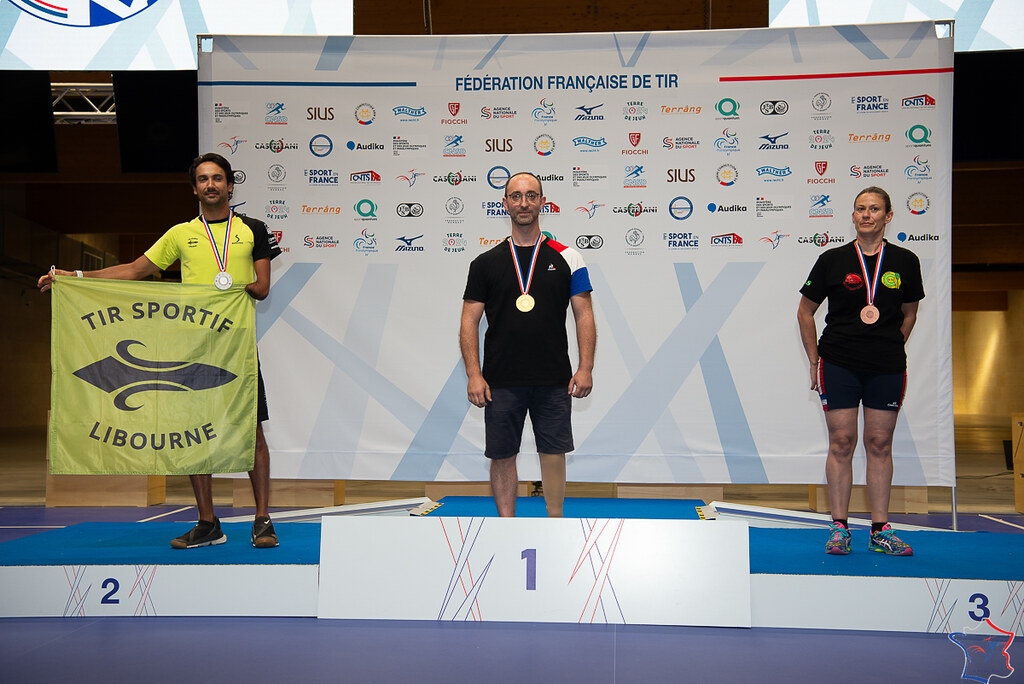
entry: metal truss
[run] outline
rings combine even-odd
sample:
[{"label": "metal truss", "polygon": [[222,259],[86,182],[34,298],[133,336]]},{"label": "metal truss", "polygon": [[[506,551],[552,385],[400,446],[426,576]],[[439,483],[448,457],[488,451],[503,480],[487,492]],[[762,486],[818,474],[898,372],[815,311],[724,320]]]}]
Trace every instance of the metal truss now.
[{"label": "metal truss", "polygon": [[54,122],[58,124],[116,124],[116,113],[113,87],[112,83],[51,83]]}]

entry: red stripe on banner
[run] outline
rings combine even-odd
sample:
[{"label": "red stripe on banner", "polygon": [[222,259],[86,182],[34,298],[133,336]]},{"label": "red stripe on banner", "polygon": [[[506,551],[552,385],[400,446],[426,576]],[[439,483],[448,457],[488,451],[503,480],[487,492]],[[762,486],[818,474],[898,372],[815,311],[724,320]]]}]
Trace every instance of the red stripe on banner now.
[{"label": "red stripe on banner", "polygon": [[831,79],[844,78],[913,75],[948,73],[953,73],[953,67],[939,68],[862,72],[829,73],[817,74],[799,74],[752,76],[723,76],[719,78],[720,82],[782,81],[787,80]]}]

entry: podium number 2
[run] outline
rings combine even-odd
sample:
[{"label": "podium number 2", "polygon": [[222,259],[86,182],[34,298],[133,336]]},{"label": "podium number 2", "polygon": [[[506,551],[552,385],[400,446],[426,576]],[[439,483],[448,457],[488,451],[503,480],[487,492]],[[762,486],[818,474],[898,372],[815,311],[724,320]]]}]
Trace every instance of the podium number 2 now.
[{"label": "podium number 2", "polygon": [[531,591],[536,590],[536,549],[524,549],[521,554],[521,558],[526,560],[526,590]]},{"label": "podium number 2", "polygon": [[113,578],[106,578],[102,584],[103,589],[109,588],[108,593],[103,596],[101,600],[101,604],[119,604],[119,599],[113,597],[119,591],[119,582]]}]

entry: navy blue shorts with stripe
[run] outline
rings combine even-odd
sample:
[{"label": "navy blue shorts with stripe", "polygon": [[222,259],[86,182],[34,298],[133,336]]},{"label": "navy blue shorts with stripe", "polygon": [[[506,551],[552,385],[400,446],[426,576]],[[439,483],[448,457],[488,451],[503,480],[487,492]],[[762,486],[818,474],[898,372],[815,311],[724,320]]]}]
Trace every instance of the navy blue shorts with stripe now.
[{"label": "navy blue shorts with stripe", "polygon": [[881,373],[873,371],[855,370],[839,366],[820,359],[818,367],[818,381],[820,397],[824,411],[849,408],[857,408],[861,403],[868,408],[887,411],[899,411],[902,405],[906,388],[906,371],[895,373]]}]

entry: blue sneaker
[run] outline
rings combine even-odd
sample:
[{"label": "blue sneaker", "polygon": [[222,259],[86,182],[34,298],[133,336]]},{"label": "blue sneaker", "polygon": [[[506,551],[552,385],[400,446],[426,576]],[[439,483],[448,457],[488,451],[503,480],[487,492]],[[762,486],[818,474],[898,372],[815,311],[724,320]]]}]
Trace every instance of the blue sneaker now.
[{"label": "blue sneaker", "polygon": [[825,553],[835,555],[846,555],[850,553],[851,549],[851,533],[847,528],[840,524],[833,522],[829,527],[830,535],[825,547]]},{"label": "blue sneaker", "polygon": [[887,522],[880,531],[870,533],[869,550],[882,553],[889,555],[904,556],[909,556],[913,555],[913,550],[909,545],[897,537],[889,524]]}]

